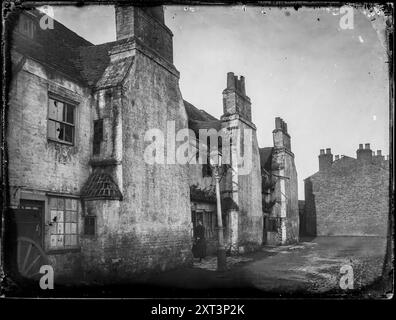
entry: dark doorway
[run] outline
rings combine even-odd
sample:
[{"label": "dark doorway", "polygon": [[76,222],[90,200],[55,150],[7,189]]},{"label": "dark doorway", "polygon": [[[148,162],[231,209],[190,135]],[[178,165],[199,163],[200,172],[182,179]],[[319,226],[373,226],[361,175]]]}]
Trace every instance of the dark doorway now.
[{"label": "dark doorway", "polygon": [[45,204],[43,201],[21,200],[19,208],[11,211],[12,221],[11,225],[12,229],[11,239],[10,243],[12,247],[8,247],[12,253],[10,257],[10,266],[13,272],[12,273],[23,277],[37,280],[40,276],[40,270],[41,266],[48,264],[48,259],[43,249],[44,241],[44,216]]},{"label": "dark doorway", "polygon": [[20,200],[20,209],[14,210],[14,216],[16,227],[17,237],[26,237],[34,241],[42,247],[44,246],[44,217],[43,219],[44,213],[45,205],[44,201],[26,200]]}]

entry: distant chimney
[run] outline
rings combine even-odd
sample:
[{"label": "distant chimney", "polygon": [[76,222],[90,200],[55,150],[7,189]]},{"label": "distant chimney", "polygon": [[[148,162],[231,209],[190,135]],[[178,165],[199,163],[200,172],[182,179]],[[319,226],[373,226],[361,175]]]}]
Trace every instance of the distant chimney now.
[{"label": "distant chimney", "polygon": [[370,144],[366,142],[364,150],[362,147],[362,144],[359,144],[359,149],[355,152],[357,152],[357,160],[361,162],[362,163],[369,163],[373,160],[372,159],[373,154],[371,149],[370,148]]},{"label": "distant chimney", "polygon": [[373,151],[373,159],[374,159],[376,163],[380,163],[385,160],[385,158],[382,154],[382,151],[381,150],[377,150],[377,154],[375,155]]},{"label": "distant chimney", "polygon": [[319,171],[322,172],[326,171],[330,168],[331,168],[333,161],[333,156],[331,153],[331,149],[327,147],[326,152],[325,154],[323,149],[320,150],[319,161]]},{"label": "distant chimney", "polygon": [[227,87],[223,91],[223,111],[226,116],[234,114],[239,114],[243,118],[251,122],[251,104],[250,99],[247,95],[246,97],[245,79],[242,75],[241,77],[235,76],[233,72],[227,72]]},{"label": "distant chimney", "polygon": [[287,126],[286,122],[284,122],[282,118],[276,116],[275,121],[275,129],[273,130],[273,134],[274,146],[277,147],[284,147],[288,149],[289,150],[291,150],[291,140],[290,136],[287,131]]}]

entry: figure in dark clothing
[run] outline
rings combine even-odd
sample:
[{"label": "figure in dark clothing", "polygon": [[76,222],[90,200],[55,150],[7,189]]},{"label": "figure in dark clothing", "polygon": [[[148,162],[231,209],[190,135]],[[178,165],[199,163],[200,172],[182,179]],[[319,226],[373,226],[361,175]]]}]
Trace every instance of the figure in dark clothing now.
[{"label": "figure in dark clothing", "polygon": [[200,263],[202,260],[206,255],[206,246],[205,233],[205,229],[203,225],[201,220],[198,220],[198,224],[195,228],[194,233],[194,239],[193,254],[195,258],[199,258]]}]

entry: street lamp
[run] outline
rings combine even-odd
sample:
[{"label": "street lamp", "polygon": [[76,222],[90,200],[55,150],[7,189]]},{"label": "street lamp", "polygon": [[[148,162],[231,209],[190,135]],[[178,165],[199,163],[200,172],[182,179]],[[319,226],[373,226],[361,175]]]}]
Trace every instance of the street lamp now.
[{"label": "street lamp", "polygon": [[213,169],[212,171],[215,179],[216,192],[217,210],[218,239],[217,262],[217,271],[226,271],[226,256],[224,242],[223,229],[221,204],[220,191],[220,169],[222,162],[222,155],[220,151],[216,151],[211,154],[210,159],[210,163]]}]

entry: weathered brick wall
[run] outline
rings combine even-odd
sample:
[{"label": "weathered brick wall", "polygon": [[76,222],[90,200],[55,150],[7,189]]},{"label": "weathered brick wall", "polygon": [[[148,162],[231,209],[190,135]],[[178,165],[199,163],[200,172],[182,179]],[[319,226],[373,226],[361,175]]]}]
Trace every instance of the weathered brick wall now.
[{"label": "weathered brick wall", "polygon": [[299,219],[298,196],[298,187],[297,172],[294,160],[294,156],[287,154],[285,157],[285,175],[290,178],[285,180],[285,184],[287,204],[286,215],[287,219],[286,224],[286,242],[291,243],[298,242],[299,238]]},{"label": "weathered brick wall", "polygon": [[[89,173],[90,142],[91,136],[90,96],[86,90],[76,84],[44,69],[40,64],[28,59],[23,69],[13,80],[10,93],[10,99],[8,113],[8,133],[7,137],[9,157],[9,181],[11,187],[20,187],[64,193],[78,194]],[[66,93],[78,103],[76,110],[77,121],[76,128],[76,142],[74,146],[70,146],[52,142],[47,139],[48,91],[60,92],[63,97]]]},{"label": "weathered brick wall", "polygon": [[152,49],[156,50],[159,54],[172,63],[173,59],[172,32],[162,23],[148,15],[149,14],[140,8],[131,6],[116,6],[115,12],[116,14],[116,20],[117,40],[119,40],[133,36],[137,38]]},{"label": "weathered brick wall", "polygon": [[[251,170],[249,174],[238,175],[238,188],[239,222],[239,232],[238,230],[239,245],[248,248],[252,245],[252,248],[262,245],[263,229],[263,225],[261,185],[261,176],[260,159],[257,139],[256,130],[252,130],[252,159]],[[251,130],[247,124],[240,122],[240,128],[245,129],[247,128]]]},{"label": "weathered brick wall", "polygon": [[341,160],[336,162],[326,171],[317,173],[305,180],[306,204],[306,211],[307,228],[309,233],[316,230],[316,235],[333,235],[368,236],[371,235],[382,236],[386,235],[386,229],[389,210],[389,170],[385,161],[382,166],[369,163],[360,163],[354,160],[346,161]]},{"label": "weathered brick wall", "polygon": [[275,148],[273,154],[272,166],[274,175],[281,176],[276,178],[276,183],[274,191],[271,198],[276,201],[275,205],[271,209],[270,217],[274,218],[276,217],[280,218],[277,232],[268,232],[267,239],[267,243],[276,245],[281,244],[294,243],[299,240],[299,220],[298,197],[298,189],[297,172],[294,160],[294,155],[284,148]]},{"label": "weathered brick wall", "polygon": [[[117,216],[112,217],[113,223],[106,223],[105,235],[98,238],[101,243],[99,247],[104,249],[102,253],[85,255],[85,263],[94,267],[97,263],[97,256],[101,256],[101,270],[111,270],[117,268],[117,277],[121,278],[140,271],[159,269],[163,270],[192,263],[191,245],[191,216],[188,171],[186,165],[172,164],[147,164],[144,160],[144,150],[150,143],[143,140],[147,130],[156,128],[161,130],[166,137],[167,121],[176,121],[176,131],[182,128],[187,128],[187,117],[178,85],[178,77],[145,55],[138,53],[123,88],[122,111],[123,151],[122,166],[124,200],[120,202]],[[90,250],[96,251],[96,244],[90,246]]]}]

